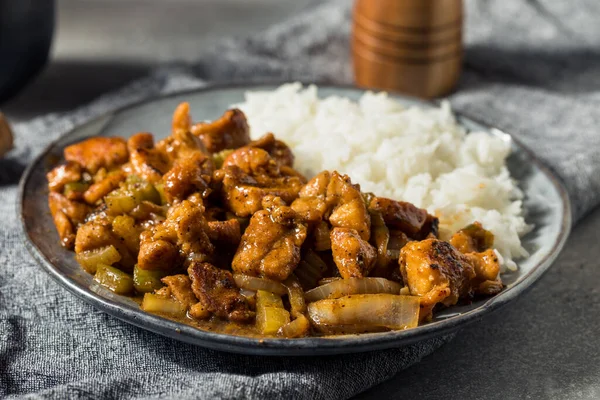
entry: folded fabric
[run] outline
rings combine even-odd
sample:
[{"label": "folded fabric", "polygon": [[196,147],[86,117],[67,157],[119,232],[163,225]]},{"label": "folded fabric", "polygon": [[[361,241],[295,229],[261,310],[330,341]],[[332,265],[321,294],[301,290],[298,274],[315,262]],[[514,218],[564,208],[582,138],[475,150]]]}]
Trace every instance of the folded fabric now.
[{"label": "folded fabric", "polygon": [[[0,162],[0,241],[0,361],[0,395],[17,398],[29,395],[36,398],[252,398],[346,399],[398,373],[451,339],[452,335],[399,349],[352,355],[312,358],[289,358],[243,356],[216,352],[178,342],[138,329],[100,312],[65,291],[43,272],[22,246],[15,206],[18,180],[26,165],[52,140],[82,121],[126,104],[183,89],[199,87],[213,81],[279,79],[351,83],[348,44],[350,1],[331,0],[254,38],[224,42],[192,66],[167,66],[115,93],[105,95],[89,105],[63,115],[48,115],[16,126],[16,149]],[[459,86],[451,100],[454,107],[517,135],[563,178],[573,201],[575,218],[579,218],[600,202],[600,136],[595,131],[595,123],[600,120],[600,77],[594,45],[600,38],[600,25],[594,23],[600,12],[594,0],[581,1],[576,9],[567,1],[508,2],[493,0],[467,3],[465,70]]]}]

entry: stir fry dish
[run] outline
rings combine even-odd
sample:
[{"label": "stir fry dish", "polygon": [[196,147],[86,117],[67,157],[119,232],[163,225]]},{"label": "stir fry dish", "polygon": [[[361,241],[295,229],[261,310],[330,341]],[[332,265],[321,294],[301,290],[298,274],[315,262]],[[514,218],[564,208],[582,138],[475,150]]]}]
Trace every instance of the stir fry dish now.
[{"label": "stir fry dish", "polygon": [[204,329],[218,332],[257,337],[296,337],[349,334],[413,328],[430,320],[437,310],[483,295],[493,295],[502,290],[499,261],[493,248],[494,236],[476,222],[455,233],[448,242],[438,239],[438,218],[412,204],[365,193],[349,177],[334,171],[324,171],[308,180],[294,169],[294,156],[290,148],[271,133],[252,141],[245,115],[238,109],[230,109],[214,122],[191,123],[188,103],[181,103],[174,112],[171,135],[156,143],[151,133],[137,133],[127,140],[116,137],[93,137],[64,149],[64,162],[48,172],[49,206],[62,246],[74,250],[77,262],[100,284],[117,294],[139,299],[142,310]]}]

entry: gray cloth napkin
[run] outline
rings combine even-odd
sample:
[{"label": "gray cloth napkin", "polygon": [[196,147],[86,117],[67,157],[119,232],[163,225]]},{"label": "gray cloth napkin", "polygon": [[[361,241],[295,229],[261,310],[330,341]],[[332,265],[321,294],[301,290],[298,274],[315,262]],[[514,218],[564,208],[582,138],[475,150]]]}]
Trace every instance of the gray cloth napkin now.
[{"label": "gray cloth napkin", "polygon": [[[138,100],[204,84],[208,81],[275,79],[296,79],[351,83],[348,44],[350,2],[332,0],[253,38],[223,42],[194,66],[163,67],[150,76],[68,114],[44,116],[16,126],[16,149],[0,162],[0,299],[0,395],[17,398],[288,398],[309,399],[348,398],[393,376],[445,343],[451,336],[399,349],[346,356],[310,358],[255,357],[226,354],[191,346],[138,329],[100,312],[69,294],[44,273],[23,247],[15,206],[18,179],[28,162],[52,139],[93,116]],[[600,202],[600,136],[595,129],[600,119],[600,63],[595,45],[600,40],[600,4],[594,0],[579,1],[576,8],[571,1],[543,1],[467,0],[465,69],[457,92],[450,98],[454,107],[517,135],[563,178],[573,202],[576,220]]]}]

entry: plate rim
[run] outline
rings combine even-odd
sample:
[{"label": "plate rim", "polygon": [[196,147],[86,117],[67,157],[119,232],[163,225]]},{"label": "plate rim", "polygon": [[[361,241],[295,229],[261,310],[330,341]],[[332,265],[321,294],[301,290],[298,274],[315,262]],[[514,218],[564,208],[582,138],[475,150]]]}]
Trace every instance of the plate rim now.
[{"label": "plate rim", "polygon": [[[512,134],[462,112],[452,111],[456,118],[472,121],[489,131],[496,130],[509,135],[514,144],[527,155],[531,163],[537,167],[552,184],[562,201],[560,231],[552,246],[552,250],[541,259],[534,268],[526,273],[520,282],[489,299],[476,308],[456,316],[408,330],[334,337],[314,337],[297,339],[263,338],[253,338],[206,331],[133,308],[114,303],[87,288],[80,287],[77,283],[61,273],[35,244],[28,233],[23,208],[27,183],[36,167],[61,140],[82,127],[131,109],[160,100],[191,94],[229,89],[250,90],[296,82],[304,86],[315,85],[319,88],[354,90],[365,92],[377,90],[353,85],[343,85],[321,82],[264,80],[260,81],[217,83],[146,98],[87,119],[69,129],[50,142],[29,164],[20,179],[16,201],[17,210],[22,238],[28,251],[42,268],[60,285],[78,298],[108,314],[134,326],[181,341],[216,350],[240,354],[292,356],[321,355],[355,353],[400,347],[453,332],[478,320],[509,303],[529,290],[549,268],[561,252],[571,231],[572,219],[570,197],[561,179],[526,146]],[[389,95],[420,104],[438,106],[440,101],[428,101],[388,90]]]}]

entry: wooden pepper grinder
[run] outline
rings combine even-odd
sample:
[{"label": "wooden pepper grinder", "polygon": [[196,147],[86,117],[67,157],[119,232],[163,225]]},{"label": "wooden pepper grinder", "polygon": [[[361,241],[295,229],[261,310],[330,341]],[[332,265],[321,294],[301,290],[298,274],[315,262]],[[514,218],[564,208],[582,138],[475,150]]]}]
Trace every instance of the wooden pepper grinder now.
[{"label": "wooden pepper grinder", "polygon": [[462,0],[356,0],[354,6],[351,44],[352,48],[354,75],[357,85],[364,87],[402,92],[411,95],[426,98],[432,98],[445,95],[452,91],[458,81],[462,64],[462,37],[463,7]]}]

